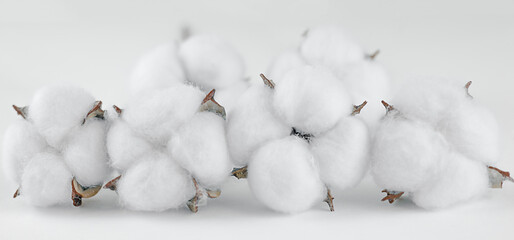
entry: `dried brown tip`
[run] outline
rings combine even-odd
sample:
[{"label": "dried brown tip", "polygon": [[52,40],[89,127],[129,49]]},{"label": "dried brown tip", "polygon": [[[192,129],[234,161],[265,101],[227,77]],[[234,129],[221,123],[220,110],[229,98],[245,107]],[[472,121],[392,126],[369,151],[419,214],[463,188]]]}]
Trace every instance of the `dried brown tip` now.
[{"label": "dried brown tip", "polygon": [[200,188],[195,178],[192,178],[196,191],[196,195],[186,203],[190,211],[194,213],[197,213],[198,211],[198,206],[202,193]]},{"label": "dried brown tip", "polygon": [[18,188],[15,193],[14,192],[13,198],[18,198],[16,197],[20,196],[20,188]]},{"label": "dried brown tip", "polygon": [[72,180],[72,195],[73,205],[79,207],[82,203],[82,198],[90,198],[96,195],[100,190],[102,186],[100,185],[88,187],[84,187],[80,184],[78,182],[74,177]]},{"label": "dried brown tip", "polygon": [[471,86],[472,82],[473,81],[470,81],[466,83],[465,86],[466,92],[468,96],[472,98],[472,96],[469,92],[469,87]]},{"label": "dried brown tip", "polygon": [[116,191],[117,189],[117,182],[120,180],[121,176],[121,175],[113,179],[107,183],[105,184],[103,188],[113,190],[111,191]]},{"label": "dried brown tip", "polygon": [[492,170],[489,172],[490,182],[492,188],[502,188],[503,186],[504,181],[509,181],[514,182],[514,178],[511,177],[510,172],[501,170],[495,167],[489,166],[488,165],[488,169]]},{"label": "dried brown tip", "polygon": [[381,191],[385,193],[388,195],[381,200],[382,201],[387,201],[391,204],[395,202],[396,200],[400,199],[404,192],[390,191],[389,191],[385,189]]},{"label": "dried brown tip", "polygon": [[113,109],[115,110],[119,117],[122,113],[123,111],[123,110],[117,106],[115,105],[113,105]]},{"label": "dried brown tip", "polygon": [[234,168],[231,173],[231,176],[233,176],[237,178],[238,179],[246,179],[248,175],[248,171],[247,166],[239,168]]},{"label": "dried brown tip", "polygon": [[365,105],[366,107],[367,101],[364,101],[362,104],[358,105],[354,105],[352,114],[351,115],[353,116],[359,114],[364,107]]},{"label": "dried brown tip", "polygon": [[218,198],[221,194],[221,190],[217,189],[218,190],[206,190],[207,196],[210,198]]},{"label": "dried brown tip", "polygon": [[394,107],[383,100],[381,102],[384,106],[386,108],[387,112],[389,112],[395,109]]},{"label": "dried brown tip", "polygon": [[203,100],[198,112],[202,112],[206,111],[214,113],[218,115],[224,119],[226,119],[226,113],[225,108],[215,101],[214,97],[215,93],[215,89],[212,89]]},{"label": "dried brown tip", "polygon": [[19,115],[25,119],[27,119],[27,113],[28,107],[24,106],[26,107],[21,107],[21,108],[15,105],[12,105],[14,109],[17,113]]},{"label": "dried brown tip", "polygon": [[101,109],[102,105],[102,101],[96,101],[94,107],[89,111],[84,119],[82,124],[86,124],[84,123],[88,120],[86,119],[97,118],[104,119],[104,115],[105,111]]},{"label": "dried brown tip", "polygon": [[267,78],[264,74],[261,73],[260,76],[262,79],[265,85],[272,89],[276,88],[275,87],[275,83],[272,80]]},{"label": "dried brown tip", "polygon": [[325,200],[323,201],[327,203],[331,212],[332,212],[336,211],[334,209],[334,204],[333,202],[334,198],[331,194],[331,193],[330,189],[327,189],[327,196]]},{"label": "dried brown tip", "polygon": [[368,58],[371,60],[374,60],[376,57],[380,52],[380,51],[378,48],[375,52],[369,55],[368,54]]}]

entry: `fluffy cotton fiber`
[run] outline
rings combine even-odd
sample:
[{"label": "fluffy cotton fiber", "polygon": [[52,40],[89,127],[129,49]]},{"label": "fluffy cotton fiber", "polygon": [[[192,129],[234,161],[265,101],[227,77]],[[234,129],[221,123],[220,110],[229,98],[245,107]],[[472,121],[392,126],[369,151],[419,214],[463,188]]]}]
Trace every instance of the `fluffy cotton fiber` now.
[{"label": "fluffy cotton fiber", "polygon": [[92,186],[101,185],[111,170],[107,164],[107,157],[105,145],[106,124],[104,120],[96,117],[86,119],[90,110],[97,104],[92,96],[81,88],[69,86],[44,87],[36,93],[27,113],[23,116],[27,119],[18,119],[6,132],[4,143],[4,168],[7,174],[19,187],[18,193],[32,205],[46,206],[71,202],[71,179],[75,177],[79,184],[87,188]]},{"label": "fluffy cotton fiber", "polygon": [[379,124],[372,148],[372,174],[377,184],[391,191],[402,191],[412,193],[413,201],[419,206],[426,208],[436,208],[449,206],[467,200],[481,196],[489,184],[489,178],[487,172],[487,166],[495,161],[499,155],[498,144],[498,127],[493,116],[481,106],[469,95],[464,87],[465,83],[444,79],[421,79],[407,83],[402,87],[393,101],[395,110],[390,111]]},{"label": "fluffy cotton fiber", "polygon": [[308,144],[304,141],[296,137],[293,136],[278,140],[273,141],[260,148],[253,157],[248,168],[248,181],[253,192],[258,199],[274,210],[281,212],[293,213],[307,210],[317,203],[321,202],[325,189],[323,184],[320,180],[318,174],[318,170],[314,159],[308,148]]}]

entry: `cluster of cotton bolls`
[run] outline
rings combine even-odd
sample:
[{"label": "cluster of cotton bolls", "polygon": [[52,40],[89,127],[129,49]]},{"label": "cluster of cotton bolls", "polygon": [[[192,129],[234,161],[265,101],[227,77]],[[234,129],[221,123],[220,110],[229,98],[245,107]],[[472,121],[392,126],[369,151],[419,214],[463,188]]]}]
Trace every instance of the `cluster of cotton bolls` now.
[{"label": "cluster of cotton bolls", "polygon": [[512,180],[508,173],[493,167],[500,155],[499,146],[499,128],[493,115],[473,98],[468,92],[471,82],[466,83],[447,79],[420,79],[410,81],[403,85],[391,102],[394,106],[382,102],[387,109],[387,113],[378,126],[372,146],[372,174],[377,184],[386,189],[387,196],[383,199],[392,203],[406,192],[411,194],[414,204],[424,208],[441,208],[481,196],[490,187],[501,187],[504,180]]},{"label": "cluster of cotton bolls", "polygon": [[99,190],[110,172],[107,162],[107,155],[105,145],[106,125],[101,107],[102,103],[96,100],[87,92],[80,88],[69,86],[44,87],[36,93],[30,106],[24,107],[13,106],[21,118],[9,127],[5,134],[3,151],[4,169],[7,176],[19,186],[14,197],[20,196],[33,205],[40,206],[49,206],[73,201],[74,206],[80,206],[83,198],[93,197]]},{"label": "cluster of cotton bolls", "polygon": [[199,205],[205,201],[205,195],[211,198],[219,197],[220,192],[219,188],[229,175],[231,167],[225,136],[225,110],[214,99],[214,89],[206,96],[197,87],[186,85],[176,85],[169,88],[148,90],[133,97],[123,110],[115,106],[118,116],[114,119],[107,138],[107,145],[111,164],[121,175],[104,186],[117,191],[121,204],[130,209],[148,211],[161,211],[178,207],[187,204],[191,211],[196,212]]},{"label": "cluster of cotton bolls", "polygon": [[310,29],[306,32],[302,41],[298,49],[292,51],[288,51],[277,56],[270,65],[266,75],[273,80],[280,81],[288,71],[297,67],[305,65],[318,66],[323,66],[331,70],[336,77],[344,83],[345,87],[348,92],[356,102],[368,101],[368,105],[366,111],[361,114],[363,119],[370,127],[374,127],[383,114],[380,100],[389,98],[390,94],[390,81],[387,73],[384,67],[375,59],[378,53],[366,54],[361,45],[356,42],[344,29],[338,26],[327,25]]},{"label": "cluster of cotton bolls", "polygon": [[329,189],[344,189],[355,185],[360,181],[366,170],[369,139],[367,126],[356,115],[366,103],[354,107],[350,96],[342,82],[327,68],[319,66],[303,66],[291,70],[275,83],[261,74],[265,84],[252,86],[243,96],[233,110],[228,122],[227,133],[232,159],[240,168],[234,169],[233,175],[239,178],[247,177],[251,190],[257,198],[271,209],[282,212],[298,212],[306,210],[325,199],[333,212],[332,196]]},{"label": "cluster of cotton bolls", "polygon": [[207,94],[210,90],[215,89],[217,98],[224,106],[229,113],[232,105],[248,86],[245,76],[245,66],[242,56],[238,53],[234,47],[218,36],[212,35],[194,35],[184,37],[183,41],[178,43],[174,42],[161,45],[150,51],[141,58],[134,71],[130,83],[130,93],[135,94],[150,89],[157,89],[171,87],[177,84],[188,84],[196,86]]}]

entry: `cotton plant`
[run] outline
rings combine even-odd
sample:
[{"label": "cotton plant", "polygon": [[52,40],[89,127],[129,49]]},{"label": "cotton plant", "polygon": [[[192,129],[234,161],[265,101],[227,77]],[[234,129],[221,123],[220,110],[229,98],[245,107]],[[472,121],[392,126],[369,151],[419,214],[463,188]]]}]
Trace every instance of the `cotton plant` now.
[{"label": "cotton plant", "polygon": [[370,54],[366,53],[358,42],[341,27],[329,25],[309,29],[304,35],[300,46],[296,49],[287,51],[277,56],[271,63],[267,72],[267,76],[279,82],[286,73],[292,69],[306,65],[317,66],[323,66],[330,69],[338,79],[343,82],[352,98],[357,102],[368,101],[367,110],[363,112],[361,117],[370,127],[374,127],[381,117],[383,111],[379,101],[390,97],[390,80],[386,70],[376,59],[379,52],[378,50]]},{"label": "cotton plant", "polygon": [[72,86],[56,86],[43,88],[37,91],[30,105],[23,107],[13,106],[20,118],[11,125],[5,133],[3,150],[4,170],[7,177],[19,186],[13,198],[20,196],[33,206],[47,206],[70,203],[70,198],[74,206],[81,206],[83,198],[89,198],[96,195],[110,172],[105,145],[106,131],[106,123],[104,119],[104,112],[101,108],[103,102],[95,101],[94,97],[83,89]]},{"label": "cotton plant", "polygon": [[265,84],[252,86],[239,100],[228,121],[227,134],[231,158],[236,166],[231,174],[238,178],[247,178],[250,187],[256,198],[273,210],[290,213],[305,211],[317,203],[324,200],[329,204],[330,210],[334,211],[332,189],[344,190],[357,184],[366,172],[368,155],[369,135],[367,127],[361,119],[356,116],[367,103],[354,106],[350,95],[341,81],[328,69],[323,67],[303,66],[290,71],[276,82],[261,75]]},{"label": "cotton plant", "polygon": [[225,133],[225,109],[214,100],[215,89],[206,95],[198,88],[188,85],[179,84],[172,87],[144,91],[134,96],[124,109],[115,106],[117,116],[113,116],[113,122],[107,137],[107,145],[111,166],[119,172],[120,176],[107,183],[105,187],[117,192],[121,204],[129,209],[145,211],[162,211],[187,205],[192,212],[197,212],[199,206],[205,203],[206,198],[215,198],[219,196],[221,186],[228,177],[232,168],[229,157]]},{"label": "cotton plant", "polygon": [[514,181],[508,173],[495,167],[500,156],[499,143],[499,128],[495,118],[489,111],[470,95],[469,90],[471,82],[466,83],[447,79],[419,79],[404,83],[392,101],[394,106],[382,101],[387,111],[379,125],[372,144],[372,157],[371,172],[377,184],[385,189],[386,197],[381,200],[393,203],[407,192],[415,204],[423,208],[431,209],[445,207],[479,197],[487,193],[488,187],[501,188],[504,181]]},{"label": "cotton plant", "polygon": [[218,36],[205,34],[189,36],[187,33],[181,42],[172,42],[158,46],[144,55],[139,61],[132,75],[130,83],[130,92],[135,95],[144,90],[170,87],[177,84],[190,84],[198,87],[206,94],[212,89],[216,89],[216,95],[218,100],[223,103],[228,113],[236,100],[246,89],[248,85],[245,75],[245,65],[242,57],[233,46]]}]

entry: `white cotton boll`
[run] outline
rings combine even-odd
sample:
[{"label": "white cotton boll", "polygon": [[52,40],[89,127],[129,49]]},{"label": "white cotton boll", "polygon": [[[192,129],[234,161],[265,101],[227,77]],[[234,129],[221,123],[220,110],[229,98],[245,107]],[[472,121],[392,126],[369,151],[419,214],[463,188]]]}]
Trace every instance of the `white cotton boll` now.
[{"label": "white cotton boll", "polygon": [[[237,83],[229,88],[221,89],[220,90],[216,89],[215,100],[226,109],[227,116],[229,116],[238,101],[249,87],[249,83],[246,81],[242,81]],[[208,93],[207,91],[206,94]]]},{"label": "white cotton boll", "polygon": [[94,107],[95,103],[94,97],[83,89],[78,87],[70,86],[56,86],[52,87],[46,87],[37,91],[30,106],[28,115],[42,136],[46,139],[48,144],[53,147],[59,149],[70,131],[75,127],[80,126],[90,110]]},{"label": "white cotton boll", "polygon": [[179,207],[195,196],[195,189],[190,175],[183,169],[165,155],[160,153],[146,155],[136,164],[125,172],[121,177],[117,184],[117,191],[121,204],[132,210],[153,211],[162,211]]},{"label": "white cotton boll", "polygon": [[245,68],[242,56],[238,53],[234,47],[224,40],[216,36],[210,35],[197,35],[189,38],[181,44],[179,51],[179,55],[184,67],[186,74],[188,80],[197,85],[204,90],[219,89],[229,87],[244,79]]},{"label": "white cotton boll", "polygon": [[445,207],[483,195],[487,190],[489,186],[489,181],[487,169],[482,163],[471,160],[458,153],[454,153],[448,154],[444,161],[448,163],[441,173],[430,184],[413,193],[413,200],[415,204],[421,207],[429,209],[440,208]]},{"label": "white cotton boll", "polygon": [[71,173],[67,168],[62,157],[55,153],[46,152],[35,155],[32,160],[27,165],[23,174],[22,179],[21,196],[28,201],[32,205],[44,207],[59,204],[71,203],[71,185],[72,177]]},{"label": "white cotton boll", "polygon": [[275,57],[272,61],[268,69],[266,76],[271,79],[276,83],[280,82],[281,80],[287,72],[293,69],[303,66],[307,64],[298,51],[287,51]]},{"label": "white cotton boll", "polygon": [[306,66],[289,71],[275,88],[275,92],[273,101],[273,105],[278,115],[289,125],[304,133],[317,134],[325,131],[331,128],[345,115],[350,115],[353,105],[350,97],[343,85],[332,73],[325,68],[319,67]]},{"label": "white cotton boll", "polygon": [[228,117],[227,128],[227,138],[231,159],[236,166],[243,166],[247,165],[251,154],[260,146],[270,141],[288,136],[291,131],[291,127],[289,127],[276,118],[273,109],[271,105],[272,101],[273,90],[263,84],[259,84],[251,87],[243,94],[234,108],[230,113]]},{"label": "white cotton boll", "polygon": [[402,116],[387,116],[379,125],[376,131],[374,138],[371,151],[371,172],[377,184],[389,190],[411,192],[416,190],[435,180],[436,176],[444,166],[443,158],[449,148],[447,143],[442,135],[434,131],[432,127],[422,122],[417,122],[406,119],[402,119]]},{"label": "white cotton boll", "polygon": [[38,133],[32,124],[28,121],[24,119],[18,119],[6,130],[3,143],[3,166],[4,172],[9,179],[15,183],[20,184],[23,171],[25,167],[32,158],[33,156],[42,151],[48,146],[42,136]]},{"label": "white cotton boll", "polygon": [[197,111],[205,95],[198,89],[194,87],[186,85],[178,85],[169,88],[144,92],[132,98],[127,106],[123,111],[122,117],[131,127],[136,133],[143,136],[153,143],[161,146],[165,146],[174,131],[181,125],[190,119]]},{"label": "white cotton boll", "polygon": [[208,112],[199,112],[191,119],[181,127],[172,138],[168,146],[173,159],[179,163],[182,167],[189,171],[196,180],[204,187],[208,189],[215,189],[221,186],[230,174],[232,167],[229,157],[225,134],[224,119],[214,113]]},{"label": "white cotton boll", "polygon": [[364,59],[365,55],[360,45],[342,28],[338,26],[323,26],[315,28],[309,29],[308,33],[300,47],[300,51],[304,59],[311,65],[320,65],[325,66],[333,70],[337,69],[349,63],[362,60]]},{"label": "white cotton boll", "polygon": [[130,92],[134,95],[142,91],[170,87],[178,83],[184,83],[186,80],[185,74],[178,56],[177,44],[173,43],[161,45],[146,53],[139,61],[132,74],[130,81]]},{"label": "white cotton boll", "polygon": [[253,156],[248,169],[248,182],[254,195],[267,206],[273,210],[281,212],[292,213],[304,211],[310,208],[315,204],[321,202],[326,193],[325,187],[319,178],[318,169],[314,162],[314,158],[310,152],[306,141],[297,137],[291,136],[283,139],[272,141],[260,148]]},{"label": "white cotton boll", "polygon": [[391,83],[388,75],[384,67],[376,61],[371,61],[366,59],[358,62],[353,63],[341,68],[338,72],[342,72],[340,78],[344,83],[352,97],[354,104],[359,104],[365,101],[369,102],[364,110],[359,115],[368,125],[372,127],[376,125],[385,112],[381,100],[391,98],[390,87]]},{"label": "white cotton boll", "polygon": [[126,122],[121,119],[116,119],[113,123],[109,130],[107,137],[107,148],[110,159],[110,165],[117,170],[123,172],[127,170],[131,166],[142,156],[151,152],[153,148],[151,144],[143,138],[136,135],[130,128]]},{"label": "white cotton boll", "polygon": [[494,165],[500,157],[500,147],[499,127],[492,113],[480,105],[476,104],[475,100],[470,98],[468,105],[453,109],[453,113],[450,119],[442,127],[441,131],[456,150],[471,159],[479,161],[489,165]]},{"label": "white cotton boll", "polygon": [[350,116],[345,118],[337,124],[335,128],[319,136],[311,139],[311,150],[319,164],[321,180],[331,188],[343,189],[357,185],[365,174],[368,166],[370,138],[367,126],[359,119],[354,116]]},{"label": "white cotton boll", "polygon": [[106,125],[104,120],[89,119],[85,124],[73,130],[70,135],[62,153],[65,161],[68,167],[78,182],[83,186],[90,186],[101,185],[108,176],[110,169],[107,162],[106,139]]}]

